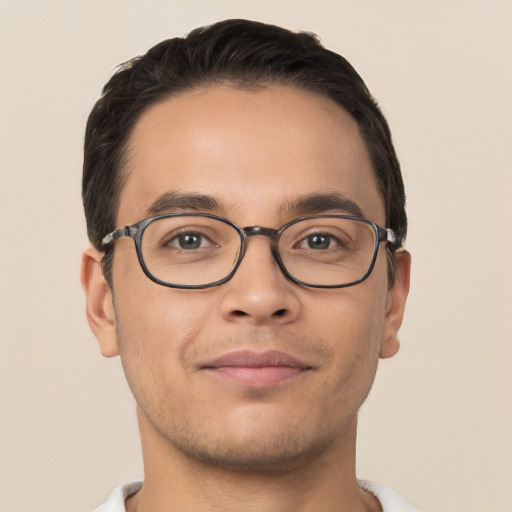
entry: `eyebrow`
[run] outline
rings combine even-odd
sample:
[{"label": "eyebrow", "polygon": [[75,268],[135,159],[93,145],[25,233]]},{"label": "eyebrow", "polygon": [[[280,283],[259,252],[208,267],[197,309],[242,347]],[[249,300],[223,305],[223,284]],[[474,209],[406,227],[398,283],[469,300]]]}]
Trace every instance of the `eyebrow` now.
[{"label": "eyebrow", "polygon": [[280,212],[287,216],[300,216],[328,213],[338,213],[347,214],[364,219],[364,214],[360,206],[355,202],[340,194],[334,193],[313,193],[287,201],[280,209]]},{"label": "eyebrow", "polygon": [[222,211],[223,209],[220,203],[214,197],[207,195],[191,193],[182,194],[174,191],[161,194],[150,206],[147,210],[148,216],[156,216],[161,214],[170,213],[191,211],[212,212]]},{"label": "eyebrow", "polygon": [[[347,214],[364,219],[364,214],[360,206],[355,202],[340,194],[334,193],[313,193],[285,201],[278,210],[281,215],[288,217],[296,217],[327,213],[336,213]],[[227,210],[220,201],[208,195],[193,193],[182,193],[171,191],[162,194],[147,208],[147,215],[151,217],[163,214],[193,211],[211,213],[222,213]]]}]

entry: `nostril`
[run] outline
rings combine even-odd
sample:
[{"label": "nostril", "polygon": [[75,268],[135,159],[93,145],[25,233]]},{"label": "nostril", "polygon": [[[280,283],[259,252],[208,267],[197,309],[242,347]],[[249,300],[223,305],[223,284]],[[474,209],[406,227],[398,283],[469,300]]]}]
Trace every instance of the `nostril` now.
[{"label": "nostril", "polygon": [[275,311],[273,315],[273,316],[280,317],[285,315],[286,313],[286,309],[280,309],[276,311]]},{"label": "nostril", "polygon": [[233,314],[236,316],[241,316],[239,317],[246,316],[247,316],[247,313],[243,311],[239,310],[235,310],[234,312],[233,310]]}]

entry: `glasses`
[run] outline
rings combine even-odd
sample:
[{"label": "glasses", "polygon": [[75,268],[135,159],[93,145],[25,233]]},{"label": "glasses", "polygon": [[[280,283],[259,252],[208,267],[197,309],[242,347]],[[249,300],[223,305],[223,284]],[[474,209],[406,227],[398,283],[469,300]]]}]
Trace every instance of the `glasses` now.
[{"label": "glasses", "polygon": [[132,225],[117,229],[103,238],[101,246],[107,246],[122,237],[131,237],[135,242],[138,259],[145,274],[154,282],[164,286],[187,289],[200,289],[221,285],[232,278],[243,259],[249,238],[253,236],[268,236],[271,240],[271,253],[283,273],[295,283],[314,288],[338,288],[352,286],[365,280],[372,272],[381,242],[387,242],[390,249],[395,250],[400,246],[392,230],[383,228],[368,220],[344,215],[324,215],[305,217],[291,221],[277,230],[258,226],[241,228],[224,218],[208,214],[174,213],[146,219]]}]

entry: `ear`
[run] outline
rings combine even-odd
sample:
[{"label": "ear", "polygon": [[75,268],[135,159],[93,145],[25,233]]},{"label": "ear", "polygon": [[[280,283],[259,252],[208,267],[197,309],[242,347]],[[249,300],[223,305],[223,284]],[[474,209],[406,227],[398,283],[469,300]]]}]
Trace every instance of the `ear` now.
[{"label": "ear", "polygon": [[388,292],[386,308],[386,314],[384,322],[382,339],[380,353],[380,358],[390,358],[398,352],[400,344],[398,338],[398,332],[402,323],[404,313],[405,305],[409,290],[410,280],[411,254],[406,251],[403,251],[396,254],[396,265],[395,282]]},{"label": "ear", "polygon": [[102,273],[101,261],[104,254],[91,246],[83,253],[81,271],[81,282],[86,298],[86,313],[89,324],[99,343],[102,354],[106,357],[112,357],[119,354],[117,342],[115,322],[115,311],[113,303],[113,299],[111,291]]}]

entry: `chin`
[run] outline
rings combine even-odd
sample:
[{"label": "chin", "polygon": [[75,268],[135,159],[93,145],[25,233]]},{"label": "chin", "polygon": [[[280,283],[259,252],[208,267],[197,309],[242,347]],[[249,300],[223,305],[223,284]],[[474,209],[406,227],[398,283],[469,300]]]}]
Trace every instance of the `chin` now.
[{"label": "chin", "polygon": [[318,458],[336,442],[336,437],[318,429],[312,432],[301,431],[288,425],[277,425],[272,429],[267,425],[263,428],[258,429],[254,425],[249,429],[240,429],[236,431],[232,428],[221,433],[214,432],[210,429],[203,432],[190,430],[186,436],[167,436],[167,441],[189,459],[193,459],[205,465],[241,472],[263,473],[281,473],[301,468],[313,459]]}]

